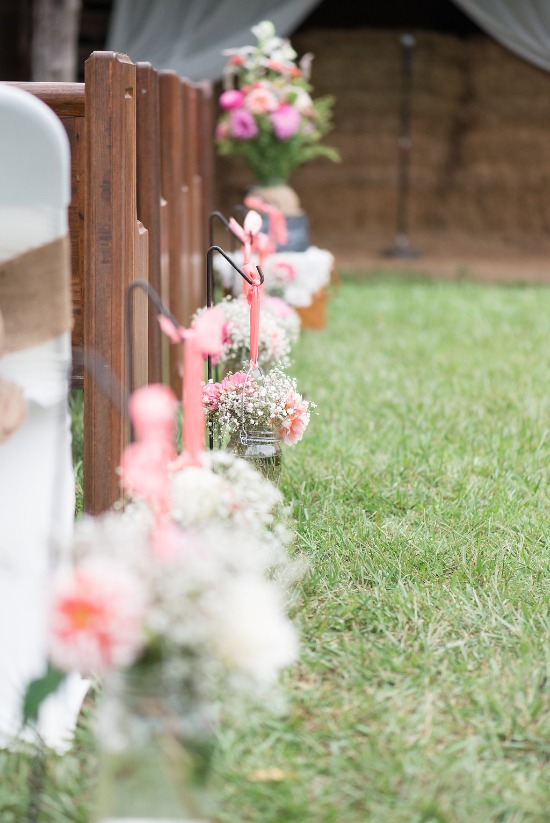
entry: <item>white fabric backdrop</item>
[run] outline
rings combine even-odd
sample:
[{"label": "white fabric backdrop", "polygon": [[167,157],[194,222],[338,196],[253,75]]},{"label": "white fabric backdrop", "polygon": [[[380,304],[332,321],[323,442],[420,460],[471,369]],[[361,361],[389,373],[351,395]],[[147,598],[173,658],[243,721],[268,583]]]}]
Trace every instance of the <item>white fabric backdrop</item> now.
[{"label": "white fabric backdrop", "polygon": [[550,0],[453,0],[461,9],[489,34],[509,49],[525,59],[543,69],[550,71]]},{"label": "white fabric backdrop", "polygon": [[[115,0],[107,42],[107,49],[127,53],[133,61],[149,61],[158,69],[172,69],[191,80],[220,79],[226,60],[221,53],[224,49],[253,44],[250,27],[265,19],[271,19],[281,36],[288,36],[321,0],[184,0]],[[550,2],[546,0],[452,0],[486,32],[512,51],[543,69],[550,71]],[[339,0],[334,0],[336,16]]]},{"label": "white fabric backdrop", "polygon": [[210,79],[214,81],[220,79],[227,59],[220,53],[225,49],[255,44],[255,39],[249,29],[266,18],[272,21],[279,36],[288,36],[321,0],[222,0],[116,0],[113,9],[107,41],[107,49],[126,53],[132,61],[148,61],[157,69],[170,69],[193,81]]}]

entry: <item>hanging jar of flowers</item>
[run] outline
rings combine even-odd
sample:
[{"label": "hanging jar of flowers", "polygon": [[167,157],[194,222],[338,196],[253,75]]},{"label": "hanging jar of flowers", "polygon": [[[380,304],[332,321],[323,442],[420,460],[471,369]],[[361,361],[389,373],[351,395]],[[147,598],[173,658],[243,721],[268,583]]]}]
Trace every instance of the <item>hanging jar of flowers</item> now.
[{"label": "hanging jar of flowers", "polygon": [[220,445],[234,452],[255,465],[257,469],[275,483],[279,480],[282,463],[282,444],[293,446],[300,441],[308,425],[314,403],[303,398],[297,391],[296,379],[288,376],[280,368],[276,367],[266,374],[255,374],[240,372],[229,374],[220,383],[207,383],[204,387],[203,394],[208,426],[213,435],[217,437]]},{"label": "hanging jar of flowers", "polygon": [[272,22],[266,20],[251,29],[257,40],[257,45],[224,51],[228,58],[224,76],[224,90],[219,101],[221,112],[216,131],[216,142],[220,155],[241,155],[255,182],[254,192],[267,203],[280,209],[287,218],[287,243],[277,250],[303,251],[309,246],[307,218],[302,209],[297,194],[288,184],[294,169],[318,157],[325,157],[333,161],[340,160],[338,151],[320,142],[332,127],[331,118],[334,99],[329,95],[313,99],[310,78],[312,55],[307,53],[297,62],[297,54],[288,40],[277,36]]}]

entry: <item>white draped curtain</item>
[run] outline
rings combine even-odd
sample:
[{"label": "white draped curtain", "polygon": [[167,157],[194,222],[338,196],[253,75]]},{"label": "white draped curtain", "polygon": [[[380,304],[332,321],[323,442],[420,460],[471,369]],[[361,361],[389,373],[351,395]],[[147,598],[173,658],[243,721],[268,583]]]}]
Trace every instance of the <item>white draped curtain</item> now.
[{"label": "white draped curtain", "polygon": [[454,2],[484,30],[502,44],[521,57],[543,69],[550,71],[550,0],[454,0]]},{"label": "white draped curtain", "polygon": [[133,62],[148,61],[157,69],[171,69],[191,80],[209,79],[214,81],[220,78],[227,59],[221,52],[225,49],[255,44],[250,28],[265,19],[271,20],[280,36],[288,36],[321,0],[115,0],[107,41],[107,49],[127,53]]},{"label": "white draped curtain", "polygon": [[[280,36],[289,36],[321,0],[115,0],[107,44],[107,49],[127,53],[133,61],[150,61],[156,69],[172,69],[191,80],[220,79],[226,59],[221,53],[224,49],[253,44],[255,40],[249,28],[265,19],[271,20]],[[543,69],[550,70],[550,0],[452,0],[486,32],[512,51]],[[334,14],[338,15],[338,0],[334,0]]]}]

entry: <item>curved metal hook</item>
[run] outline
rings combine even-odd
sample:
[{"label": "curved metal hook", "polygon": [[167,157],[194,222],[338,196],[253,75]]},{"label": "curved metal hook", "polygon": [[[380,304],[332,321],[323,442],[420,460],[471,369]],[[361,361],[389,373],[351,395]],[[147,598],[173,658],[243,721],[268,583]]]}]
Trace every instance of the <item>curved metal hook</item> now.
[{"label": "curved metal hook", "polygon": [[[126,327],[127,341],[126,339],[127,350],[128,396],[132,393],[133,389],[133,309],[132,292],[136,289],[142,289],[161,314],[171,321],[177,330],[180,325],[176,317],[166,308],[156,290],[146,281],[140,279],[136,279],[130,283],[126,289]],[[130,441],[134,440],[133,426],[130,421]]]},{"label": "curved metal hook", "polygon": [[226,217],[220,212],[216,210],[210,213],[209,218],[209,223],[210,233],[209,237],[210,241],[210,245],[213,245],[213,228],[214,218],[218,219],[224,226],[228,231],[234,239],[238,240],[240,244],[241,241],[237,234],[233,230],[230,225]]},{"label": "curved metal hook", "polygon": [[[213,306],[213,283],[212,256],[214,252],[220,253],[232,267],[250,286],[259,285],[254,282],[242,271],[225,251],[220,247],[212,244],[207,251],[207,307]],[[209,355],[207,359],[208,380],[212,380],[212,360]],[[256,266],[260,279],[260,285],[264,284],[264,276],[259,266]]]},{"label": "curved metal hook", "polygon": [[238,214],[246,216],[249,210],[247,207],[241,204],[238,204],[233,207],[233,214]]}]

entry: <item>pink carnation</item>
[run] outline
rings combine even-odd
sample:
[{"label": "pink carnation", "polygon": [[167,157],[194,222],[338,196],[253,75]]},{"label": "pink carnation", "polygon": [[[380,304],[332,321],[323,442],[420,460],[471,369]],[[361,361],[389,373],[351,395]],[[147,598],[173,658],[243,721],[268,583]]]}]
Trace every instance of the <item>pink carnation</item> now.
[{"label": "pink carnation", "polygon": [[222,108],[226,110],[236,109],[241,107],[243,102],[243,96],[242,92],[236,89],[231,89],[223,92],[219,99],[219,103]]},{"label": "pink carnation", "polygon": [[301,116],[298,110],[293,106],[289,104],[282,104],[278,109],[270,114],[271,121],[273,125],[275,134],[277,138],[283,141],[289,139],[297,132],[300,125]]},{"label": "pink carnation", "polygon": [[267,296],[265,299],[267,304],[271,311],[277,315],[282,318],[288,317],[293,311],[289,304],[281,298],[274,296]]},{"label": "pink carnation", "polygon": [[309,413],[307,404],[297,392],[290,391],[287,397],[285,405],[286,416],[279,430],[279,434],[284,443],[288,445],[294,445],[300,441],[309,422]]},{"label": "pink carnation", "polygon": [[261,87],[257,88],[253,88],[246,96],[244,100],[244,107],[254,114],[262,114],[275,111],[278,108],[279,102],[276,96],[271,90]]},{"label": "pink carnation", "polygon": [[139,582],[125,569],[111,561],[96,559],[84,561],[79,568],[64,571],[58,578],[53,587],[49,622],[50,626],[50,654],[53,663],[64,671],[77,671],[87,674],[130,665],[137,657],[142,647],[142,627],[145,616],[145,597]]},{"label": "pink carnation", "polygon": [[230,115],[230,128],[232,136],[236,139],[243,140],[248,140],[257,136],[259,132],[257,125],[253,116],[249,111],[241,108],[231,110]]},{"label": "pink carnation", "polygon": [[203,388],[203,401],[206,408],[210,411],[214,411],[218,409],[222,388],[220,383],[206,383]]},{"label": "pink carnation", "polygon": [[226,392],[241,390],[246,386],[246,393],[250,394],[254,392],[256,384],[254,382],[249,376],[242,372],[237,372],[224,378],[221,384],[221,389]]}]

